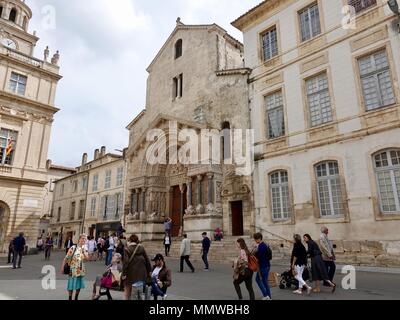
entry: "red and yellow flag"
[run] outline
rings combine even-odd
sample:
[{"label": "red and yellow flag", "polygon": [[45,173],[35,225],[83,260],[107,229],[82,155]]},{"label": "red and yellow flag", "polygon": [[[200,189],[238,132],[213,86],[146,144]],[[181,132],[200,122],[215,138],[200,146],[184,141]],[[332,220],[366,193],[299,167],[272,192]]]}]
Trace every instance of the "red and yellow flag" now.
[{"label": "red and yellow flag", "polygon": [[8,157],[10,155],[13,150],[13,142],[12,138],[9,138],[8,140],[8,144],[6,150],[6,157]]}]

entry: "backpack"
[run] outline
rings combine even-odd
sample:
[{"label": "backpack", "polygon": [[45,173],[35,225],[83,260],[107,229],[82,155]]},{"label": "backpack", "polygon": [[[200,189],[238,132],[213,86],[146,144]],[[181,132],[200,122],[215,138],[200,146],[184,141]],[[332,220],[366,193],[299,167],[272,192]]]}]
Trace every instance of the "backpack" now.
[{"label": "backpack", "polygon": [[256,272],[259,270],[259,266],[258,259],[252,254],[248,256],[248,267],[251,271]]},{"label": "backpack", "polygon": [[267,245],[266,256],[268,261],[271,261],[272,259],[272,251],[270,247],[270,246]]}]

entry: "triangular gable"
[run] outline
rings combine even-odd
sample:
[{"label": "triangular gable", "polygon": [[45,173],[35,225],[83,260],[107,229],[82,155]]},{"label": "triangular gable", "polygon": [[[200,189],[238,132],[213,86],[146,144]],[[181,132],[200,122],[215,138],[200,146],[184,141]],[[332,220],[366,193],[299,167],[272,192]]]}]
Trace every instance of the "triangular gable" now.
[{"label": "triangular gable", "polygon": [[233,45],[243,49],[243,45],[240,41],[229,35],[227,31],[218,25],[214,23],[215,24],[203,25],[184,25],[178,18],[177,24],[175,28],[155,57],[146,70],[146,71],[150,73],[152,67],[158,59],[162,54],[170,42],[174,37],[178,31],[183,30],[209,30],[210,32],[215,30],[219,33],[228,41]]}]

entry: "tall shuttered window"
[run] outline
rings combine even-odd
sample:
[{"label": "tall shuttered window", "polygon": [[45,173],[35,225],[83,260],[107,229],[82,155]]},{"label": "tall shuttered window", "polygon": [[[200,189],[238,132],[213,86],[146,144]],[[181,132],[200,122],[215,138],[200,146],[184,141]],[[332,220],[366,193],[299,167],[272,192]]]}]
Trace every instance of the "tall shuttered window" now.
[{"label": "tall shuttered window", "polygon": [[387,214],[400,212],[400,149],[388,150],[377,154],[374,158],[376,176],[379,194],[380,206],[382,212]]},{"label": "tall shuttered window", "polygon": [[289,192],[289,186],[288,175],[287,171],[282,170],[274,172],[269,176],[270,182],[270,189],[272,204],[272,210],[273,220],[288,220],[291,216],[291,208]]},{"label": "tall shuttered window", "polygon": [[316,3],[299,12],[300,24],[301,35],[301,39],[303,42],[313,38],[320,34],[321,34],[321,28],[319,11],[318,4]]},{"label": "tall shuttered window", "polygon": [[262,39],[263,55],[264,61],[270,60],[272,58],[278,55],[278,47],[277,30],[275,26],[274,28],[269,30],[262,35]]},{"label": "tall shuttered window", "polygon": [[366,111],[372,110],[390,105],[396,103],[393,87],[386,49],[359,59],[358,61],[360,72],[363,95]]}]

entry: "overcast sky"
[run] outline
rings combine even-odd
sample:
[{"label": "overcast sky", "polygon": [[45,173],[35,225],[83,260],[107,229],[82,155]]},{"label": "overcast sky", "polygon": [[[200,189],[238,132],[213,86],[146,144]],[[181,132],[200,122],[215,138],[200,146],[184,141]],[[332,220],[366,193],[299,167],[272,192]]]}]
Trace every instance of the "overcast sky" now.
[{"label": "overcast sky", "polygon": [[[27,4],[32,8],[33,18],[30,24],[30,32],[36,31],[40,39],[34,55],[42,59],[45,46],[49,44],[51,55],[58,49],[61,55],[60,64],[63,77],[58,86],[56,104],[61,110],[55,117],[50,144],[49,157],[56,165],[79,166],[83,152],[89,153],[89,161],[93,158],[94,149],[107,145],[107,151],[121,150],[128,145],[128,132],[125,128],[128,124],[145,106],[147,72],[145,70],[175,27],[177,16],[181,17],[183,24],[204,24],[217,23],[242,42],[242,34],[229,24],[248,10],[258,4],[260,0],[85,0],[26,0]],[[52,27],[48,4],[55,8],[55,28]]]}]

